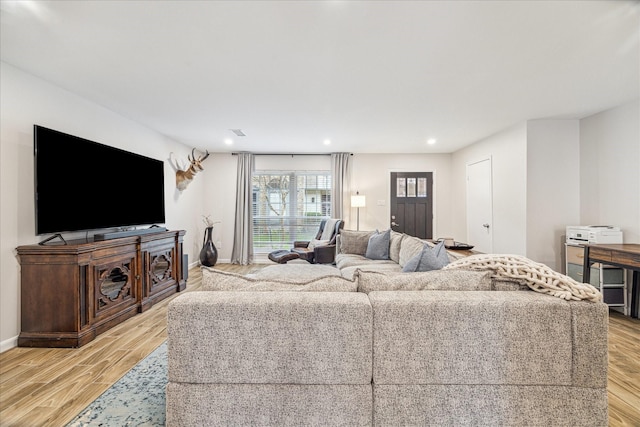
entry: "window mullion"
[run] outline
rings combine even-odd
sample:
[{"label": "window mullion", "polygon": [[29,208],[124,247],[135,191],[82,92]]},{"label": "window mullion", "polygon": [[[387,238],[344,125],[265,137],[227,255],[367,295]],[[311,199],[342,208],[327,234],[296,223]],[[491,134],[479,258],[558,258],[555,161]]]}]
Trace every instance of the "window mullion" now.
[{"label": "window mullion", "polygon": [[299,218],[297,216],[297,193],[298,189],[296,173],[292,172],[290,175],[289,208],[290,228],[293,241],[299,240],[298,239]]}]

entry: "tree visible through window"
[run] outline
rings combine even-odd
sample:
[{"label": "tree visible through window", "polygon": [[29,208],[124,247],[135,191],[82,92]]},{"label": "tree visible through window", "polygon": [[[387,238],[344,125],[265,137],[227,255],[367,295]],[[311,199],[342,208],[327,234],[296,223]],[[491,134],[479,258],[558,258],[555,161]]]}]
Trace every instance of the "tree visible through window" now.
[{"label": "tree visible through window", "polygon": [[265,171],[253,173],[253,200],[254,249],[256,253],[292,247],[294,240],[309,240],[314,238],[321,220],[331,216],[331,175],[329,171],[313,172],[290,171],[284,172]]}]

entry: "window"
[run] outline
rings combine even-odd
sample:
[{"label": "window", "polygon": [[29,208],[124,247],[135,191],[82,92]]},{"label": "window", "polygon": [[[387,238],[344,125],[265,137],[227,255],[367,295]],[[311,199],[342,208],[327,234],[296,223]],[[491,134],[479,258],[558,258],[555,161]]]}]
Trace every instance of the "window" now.
[{"label": "window", "polygon": [[255,253],[263,253],[278,249],[293,247],[293,242],[299,240],[310,240],[314,238],[322,219],[331,217],[331,175],[329,171],[312,172],[294,171],[279,172],[275,171],[256,171],[253,176],[253,236]]}]

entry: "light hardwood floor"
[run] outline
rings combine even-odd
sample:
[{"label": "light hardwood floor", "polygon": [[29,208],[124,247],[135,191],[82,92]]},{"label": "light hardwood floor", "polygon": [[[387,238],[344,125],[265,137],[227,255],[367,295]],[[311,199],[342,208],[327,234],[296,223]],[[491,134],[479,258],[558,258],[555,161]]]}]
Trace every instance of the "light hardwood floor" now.
[{"label": "light hardwood floor", "polygon": [[[166,312],[168,303],[174,296],[96,337],[94,341],[78,349],[52,349],[14,348],[0,354],[0,426],[63,426],[163,342],[166,338]],[[609,323],[609,426],[640,426],[640,321],[612,311]],[[216,268],[244,274],[260,269],[261,265],[241,266],[218,264]],[[197,290],[201,285],[200,269],[192,268],[189,273],[187,292]]]}]

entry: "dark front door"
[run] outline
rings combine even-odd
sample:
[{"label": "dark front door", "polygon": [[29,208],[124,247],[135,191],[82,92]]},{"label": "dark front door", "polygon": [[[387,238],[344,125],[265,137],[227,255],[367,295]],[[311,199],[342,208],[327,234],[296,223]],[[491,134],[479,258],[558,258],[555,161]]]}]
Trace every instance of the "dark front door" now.
[{"label": "dark front door", "polygon": [[391,172],[391,224],[392,230],[425,239],[433,239],[433,177],[431,172]]}]

